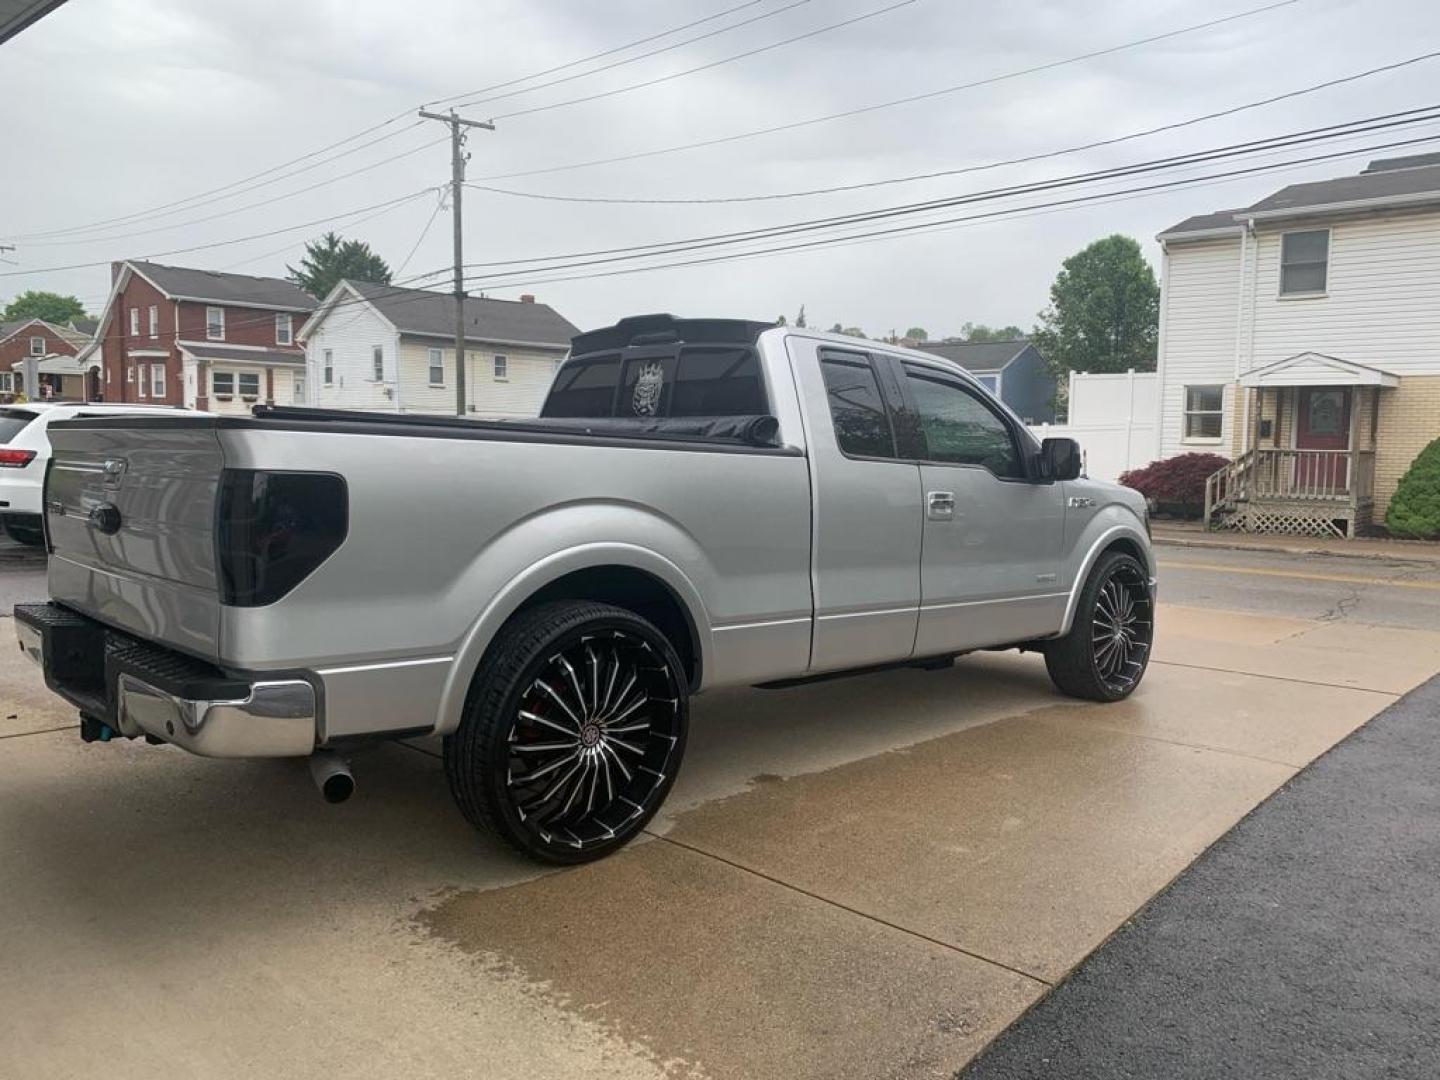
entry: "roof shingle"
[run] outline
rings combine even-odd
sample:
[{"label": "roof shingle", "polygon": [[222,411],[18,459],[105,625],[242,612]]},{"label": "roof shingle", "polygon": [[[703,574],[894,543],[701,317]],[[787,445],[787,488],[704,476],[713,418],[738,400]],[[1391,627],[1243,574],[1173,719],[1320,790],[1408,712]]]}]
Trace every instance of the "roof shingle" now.
[{"label": "roof shingle", "polygon": [[[467,297],[465,304],[466,340],[569,348],[571,339],[581,331],[545,303]],[[348,285],[363,297],[403,333],[440,338],[453,338],[455,330],[454,297],[443,293],[347,280]]]},{"label": "roof shingle", "polygon": [[296,311],[311,311],[318,306],[314,298],[292,283],[282,279],[189,268],[173,267],[137,260],[127,260],[128,264],[151,281],[171,298],[180,297],[241,306],[255,306]]},{"label": "roof shingle", "polygon": [[996,371],[1004,367],[1031,344],[1026,338],[999,342],[930,342],[917,344],[917,348],[952,361],[970,371]]}]

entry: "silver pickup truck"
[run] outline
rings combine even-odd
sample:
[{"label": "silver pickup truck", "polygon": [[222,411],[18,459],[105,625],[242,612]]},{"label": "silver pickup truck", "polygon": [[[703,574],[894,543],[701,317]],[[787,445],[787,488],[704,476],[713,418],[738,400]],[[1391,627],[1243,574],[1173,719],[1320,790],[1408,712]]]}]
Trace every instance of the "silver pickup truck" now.
[{"label": "silver pickup truck", "polygon": [[1153,629],[1154,575],[1144,500],[1133,490],[1080,478],[1080,449],[1068,439],[1037,440],[966,372],[936,357],[872,342],[759,323],[643,316],[577,337],[536,421],[493,423],[430,416],[258,408],[253,417],[148,416],[58,422],[43,501],[50,601],[15,607],[20,646],[43,666],[47,686],[79,708],[82,738],[141,737],[212,757],[308,756],[322,791],[335,802],[352,791],[347,752],[370,741],[439,734],[452,793],[464,815],[534,858],[566,864],[613,852],[642,829],[673,783],[686,744],[689,695],[722,686],[784,684],[885,665],[936,666],[970,650],[1016,648],[1041,652],[1060,692],[1107,702],[1130,695],[1145,673]]}]

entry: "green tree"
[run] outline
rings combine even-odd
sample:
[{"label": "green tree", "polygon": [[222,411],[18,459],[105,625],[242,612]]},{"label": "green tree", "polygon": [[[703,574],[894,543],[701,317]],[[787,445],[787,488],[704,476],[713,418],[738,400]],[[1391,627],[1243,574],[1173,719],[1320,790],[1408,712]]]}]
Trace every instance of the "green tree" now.
[{"label": "green tree", "polygon": [[967,343],[984,343],[1017,340],[1025,337],[1025,332],[1016,326],[992,327],[967,321],[961,328],[960,338]]},{"label": "green tree", "polygon": [[829,328],[829,332],[837,334],[843,334],[845,330],[840,322],[837,322]]},{"label": "green tree", "polygon": [[1400,481],[1387,509],[1386,526],[1393,535],[1413,539],[1440,539],[1440,439],[1436,439],[1426,446],[1415,459]]},{"label": "green tree", "polygon": [[1056,372],[1079,371],[1106,373],[1155,370],[1158,332],[1159,286],[1135,239],[1117,234],[1096,241],[1065,261],[1050,290],[1050,306],[1040,314],[1040,325],[1031,338]]},{"label": "green tree", "polygon": [[839,332],[847,336],[856,338],[865,339],[867,336],[861,328],[852,326],[843,328]]},{"label": "green tree", "polygon": [[299,267],[287,266],[289,280],[318,299],[325,298],[338,282],[345,279],[381,284],[390,284],[392,275],[387,263],[364,242],[359,240],[345,240],[333,231],[327,233],[318,240],[308,242]]},{"label": "green tree", "polygon": [[36,318],[61,326],[68,325],[72,319],[87,318],[83,304],[75,296],[32,290],[15,297],[5,308],[3,318],[6,322]]},{"label": "green tree", "polygon": [[775,325],[783,327],[788,325],[786,316],[782,314],[778,316]]},{"label": "green tree", "polygon": [[922,327],[915,326],[906,330],[904,337],[913,341],[923,342],[928,340],[928,332]]},{"label": "green tree", "polygon": [[796,319],[795,324],[797,328],[807,328],[805,305],[801,304]]}]

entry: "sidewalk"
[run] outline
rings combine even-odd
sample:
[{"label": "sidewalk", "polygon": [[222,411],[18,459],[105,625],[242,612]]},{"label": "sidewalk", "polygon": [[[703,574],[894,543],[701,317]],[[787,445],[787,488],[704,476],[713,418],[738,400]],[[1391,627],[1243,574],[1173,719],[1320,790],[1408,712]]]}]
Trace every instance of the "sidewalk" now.
[{"label": "sidewalk", "polygon": [[1207,531],[1197,522],[1164,521],[1151,524],[1154,543],[1172,546],[1242,550],[1304,555],[1318,554],[1331,556],[1402,561],[1440,563],[1440,542],[1414,541],[1387,539],[1358,539],[1352,540],[1254,534],[1247,533]]},{"label": "sidewalk", "polygon": [[1440,1054],[1440,897],[1433,885],[1440,871],[1440,790],[1434,779],[1440,767],[1440,681],[1438,676],[1395,703],[1285,786],[1235,827],[961,1074],[962,1080],[1111,1080],[1120,1077],[1208,1080],[1218,1076],[1342,1080],[1359,1077],[1431,1080]]}]

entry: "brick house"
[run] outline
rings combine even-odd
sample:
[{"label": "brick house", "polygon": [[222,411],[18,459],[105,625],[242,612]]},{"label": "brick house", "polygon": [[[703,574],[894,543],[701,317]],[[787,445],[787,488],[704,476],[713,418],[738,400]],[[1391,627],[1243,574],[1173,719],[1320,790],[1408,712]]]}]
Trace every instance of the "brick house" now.
[{"label": "brick house", "polygon": [[1351,536],[1381,522],[1399,480],[1422,448],[1440,434],[1440,153],[1372,161],[1359,175],[1288,186],[1247,207],[1191,217],[1160,234],[1163,266],[1159,349],[1160,457],[1203,449],[1233,458],[1208,484],[1206,516],[1212,526],[1248,531]]},{"label": "brick house", "polygon": [[86,343],[86,336],[68,327],[62,327],[37,318],[0,323],[0,402],[8,401],[21,394],[34,398],[49,396],[64,400],[89,400],[82,367],[75,357]]},{"label": "brick house", "polygon": [[291,283],[280,279],[160,265],[134,259],[112,264],[112,288],[96,336],[81,360],[98,351],[101,357],[100,395],[104,401],[172,405],[218,412],[247,413],[254,404],[292,404],[304,400],[304,352],[296,342],[296,332],[316,305],[312,297]]}]

